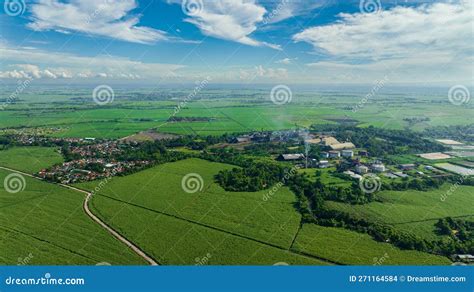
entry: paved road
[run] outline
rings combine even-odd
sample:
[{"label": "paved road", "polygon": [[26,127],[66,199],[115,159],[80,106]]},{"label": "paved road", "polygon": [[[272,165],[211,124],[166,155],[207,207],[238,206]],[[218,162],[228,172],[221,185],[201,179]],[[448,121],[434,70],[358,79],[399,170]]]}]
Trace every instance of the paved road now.
[{"label": "paved road", "polygon": [[[92,193],[64,184],[56,184],[65,188],[80,192],[86,195],[83,204],[83,208],[86,214],[94,221],[120,241],[132,249],[135,253],[141,257],[151,265],[159,265],[155,260],[150,257],[143,251],[137,246],[131,242],[109,226],[99,218],[92,213],[89,208],[88,204],[92,195]],[[24,172],[9,168],[0,166],[0,168],[5,170],[17,173],[40,180],[44,180],[40,178]]]}]

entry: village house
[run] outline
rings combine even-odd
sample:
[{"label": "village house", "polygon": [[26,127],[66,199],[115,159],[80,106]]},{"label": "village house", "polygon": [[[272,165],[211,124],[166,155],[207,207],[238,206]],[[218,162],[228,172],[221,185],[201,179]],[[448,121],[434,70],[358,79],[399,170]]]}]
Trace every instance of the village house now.
[{"label": "village house", "polygon": [[452,257],[453,261],[455,261],[467,263],[474,263],[474,256],[470,254],[454,254]]},{"label": "village house", "polygon": [[401,164],[400,166],[399,164],[399,169],[407,171],[405,170],[413,170],[415,168],[415,164]]},{"label": "village house", "polygon": [[365,174],[368,173],[369,169],[367,166],[359,164],[360,165],[356,165],[355,169],[357,173],[361,174]]},{"label": "village house", "polygon": [[354,154],[355,153],[351,150],[342,150],[341,154],[342,156],[343,157],[348,158],[352,158]]},{"label": "village house", "polygon": [[325,168],[329,167],[329,162],[326,160],[321,160],[319,163],[319,168]]},{"label": "village house", "polygon": [[385,165],[381,163],[373,163],[371,167],[374,172],[382,172],[386,171]]},{"label": "village house", "polygon": [[330,151],[328,152],[329,154],[329,158],[339,158],[340,156],[340,152],[338,151]]},{"label": "village house", "polygon": [[305,159],[305,158],[304,154],[299,153],[297,154],[280,154],[277,158],[277,160],[284,161],[296,161]]}]

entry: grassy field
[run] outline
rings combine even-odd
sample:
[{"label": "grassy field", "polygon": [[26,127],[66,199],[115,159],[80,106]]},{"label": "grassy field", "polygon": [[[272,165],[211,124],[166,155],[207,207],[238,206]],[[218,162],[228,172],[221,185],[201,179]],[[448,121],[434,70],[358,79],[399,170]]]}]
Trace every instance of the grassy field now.
[{"label": "grassy field", "polygon": [[331,172],[336,171],[336,167],[330,167],[332,168],[318,169],[300,169],[299,172],[302,173],[306,173],[311,181],[316,181],[317,177],[315,172],[320,171],[322,175],[318,178],[320,178],[322,183],[329,185],[339,186],[344,187],[349,187],[352,183],[351,179],[346,180],[336,177],[331,174]]},{"label": "grassy field", "polygon": [[[238,236],[171,216],[138,207],[106,198],[102,196],[96,196],[92,203],[93,212],[130,239],[163,265],[271,265],[282,262],[294,265],[326,265],[326,262],[292,253],[284,249],[278,248],[249,239]],[[261,222],[255,222],[256,226]]]},{"label": "grassy field", "polygon": [[355,217],[368,219],[373,221],[391,224],[395,227],[406,231],[413,232],[426,238],[433,239],[440,238],[436,234],[434,225],[438,219],[450,216],[453,217],[463,217],[467,219],[474,219],[474,187],[468,186],[455,186],[451,192],[450,189],[453,185],[445,184],[442,188],[425,192],[412,190],[406,191],[384,191],[377,195],[383,201],[379,202],[374,202],[364,205],[352,205],[336,202],[326,202],[329,207],[349,213]]},{"label": "grassy field", "polygon": [[46,168],[52,165],[63,162],[62,154],[58,153],[57,148],[41,147],[16,147],[6,150],[0,151],[0,166],[3,166],[30,173],[34,173],[44,168]]},{"label": "grassy field", "polygon": [[[0,128],[19,127],[39,127],[60,129],[49,135],[64,137],[82,137],[115,138],[127,136],[146,129],[157,128],[161,131],[180,134],[219,135],[225,133],[259,130],[277,130],[323,123],[335,123],[334,119],[354,119],[363,127],[371,125],[391,129],[403,129],[407,127],[416,130],[422,130],[427,127],[441,125],[465,125],[471,114],[472,108],[468,105],[460,107],[450,104],[444,92],[428,95],[403,92],[396,94],[382,94],[353,110],[369,91],[363,91],[351,93],[295,91],[291,103],[279,107],[269,100],[269,90],[264,89],[246,90],[205,90],[199,93],[198,99],[191,100],[177,113],[176,117],[190,117],[207,118],[208,121],[191,122],[187,121],[166,122],[172,115],[177,104],[186,98],[190,91],[166,89],[152,95],[146,90],[116,90],[116,97],[113,103],[105,106],[99,106],[94,103],[91,96],[92,88],[75,89],[72,95],[69,90],[41,91],[26,91],[19,96],[19,100],[0,112]],[[411,124],[406,120],[414,117],[430,119],[429,121]],[[0,97],[10,95],[10,90],[0,91]],[[151,100],[138,100],[144,96]]]},{"label": "grassy field", "polygon": [[0,170],[0,221],[0,264],[13,265],[21,264],[36,265],[94,265],[105,262],[114,265],[121,264],[126,265],[133,264],[140,265],[146,263],[126,246],[114,238],[86,216],[82,208],[83,194],[69,190],[31,178],[25,177],[24,190],[17,193],[9,193],[4,189],[3,182],[10,173],[6,171]]},{"label": "grassy field", "polygon": [[297,237],[293,249],[309,254],[329,259],[343,264],[356,265],[372,265],[376,264],[383,265],[447,265],[451,263],[447,258],[417,251],[401,250],[387,243],[378,242],[372,239],[369,235],[355,232],[341,228],[325,227],[312,224],[304,224]]},{"label": "grassy field", "polygon": [[[251,192],[226,192],[218,184],[214,183],[214,176],[219,170],[231,168],[232,166],[224,164],[210,162],[198,159],[189,159],[178,162],[165,164],[126,177],[114,178],[99,191],[99,195],[105,197],[110,201],[118,201],[156,212],[160,212],[198,223],[211,226],[266,242],[288,249],[298,229],[301,216],[293,206],[296,200],[294,194],[286,188],[282,188],[268,200],[264,202],[263,197],[269,191]],[[189,173],[195,173],[201,176],[203,180],[203,190],[193,194],[186,193],[182,188],[182,178]],[[100,182],[80,183],[79,187],[92,190]]]},{"label": "grassy field", "polygon": [[[322,262],[292,254],[287,251],[290,247],[299,227],[301,217],[294,207],[295,195],[286,188],[282,188],[264,202],[263,198],[267,191],[253,192],[227,192],[213,182],[213,177],[219,170],[233,167],[225,164],[214,163],[198,159],[189,159],[162,165],[125,177],[115,178],[105,185],[94,196],[92,203],[94,210],[107,222],[119,230],[161,261],[170,264],[193,264],[195,258],[210,253],[215,255],[212,263],[221,264],[271,264],[280,261],[305,264],[321,264]],[[181,182],[184,176],[189,173],[199,174],[203,180],[203,190],[195,193],[187,193],[182,189]],[[79,187],[93,190],[97,183],[79,183]]]}]

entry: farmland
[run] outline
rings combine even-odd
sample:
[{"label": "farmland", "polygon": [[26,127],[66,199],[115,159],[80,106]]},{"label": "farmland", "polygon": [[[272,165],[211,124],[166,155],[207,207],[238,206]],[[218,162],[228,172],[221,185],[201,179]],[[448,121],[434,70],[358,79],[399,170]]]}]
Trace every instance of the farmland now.
[{"label": "farmland", "polygon": [[299,250],[305,253],[323,257],[340,263],[354,265],[446,265],[451,262],[446,258],[416,251],[407,251],[401,250],[387,243],[375,242],[369,235],[347,230],[341,228],[325,227],[319,226],[312,224],[305,224],[302,228],[297,237],[295,243],[295,249]]},{"label": "farmland", "polygon": [[30,173],[35,173],[42,169],[63,161],[62,157],[55,148],[47,147],[16,147],[6,150],[0,151],[0,166],[3,166]]},{"label": "farmland", "polygon": [[[80,137],[119,138],[152,128],[156,128],[163,132],[182,134],[219,135],[224,133],[243,132],[254,130],[277,130],[286,129],[296,126],[307,126],[314,124],[336,123],[340,121],[357,121],[362,127],[373,126],[395,129],[409,128],[415,130],[440,125],[463,125],[470,115],[468,107],[462,108],[452,106],[446,98],[444,92],[428,95],[418,94],[415,100],[410,92],[396,94],[386,93],[354,110],[357,105],[367,92],[362,89],[351,94],[343,94],[332,92],[323,92],[295,91],[292,103],[280,107],[270,102],[267,89],[249,90],[240,89],[238,94],[232,90],[206,90],[200,93],[199,99],[192,100],[177,113],[176,117],[206,118],[206,121],[168,121],[178,103],[189,95],[189,91],[168,89],[148,97],[148,90],[137,91],[117,90],[114,103],[104,106],[95,105],[90,94],[91,90],[75,90],[73,95],[59,89],[45,92],[38,89],[22,93],[19,100],[0,112],[0,124],[3,129],[15,127],[54,129],[48,135],[62,137]],[[430,122],[412,123],[406,120],[413,117],[426,117]],[[139,100],[145,96],[149,101]]]},{"label": "farmland", "polygon": [[[82,204],[84,199],[82,194],[53,185],[25,176],[24,190],[17,193],[9,193],[2,187],[0,191],[0,207],[1,211],[0,222],[0,250],[9,252],[2,252],[0,256],[0,264],[23,265],[47,264],[56,265],[60,264],[69,265],[95,265],[100,263],[138,265],[145,263],[129,249],[109,235],[83,213]],[[10,173],[0,169],[0,179],[2,183]]]},{"label": "farmland", "polygon": [[329,207],[338,210],[346,212],[357,218],[365,218],[375,222],[381,222],[390,224],[397,228],[414,233],[428,239],[435,239],[439,237],[435,232],[435,224],[438,219],[446,217],[463,217],[467,219],[474,219],[474,202],[472,198],[474,194],[474,187],[470,186],[455,186],[454,191],[450,191],[451,185],[447,184],[438,190],[426,191],[428,192],[410,190],[406,191],[384,191],[379,194],[380,202],[374,202],[364,205],[359,205],[355,206],[337,202],[327,202]]},{"label": "farmland", "polygon": [[[173,163],[166,164],[125,177],[113,179],[97,193],[101,196],[138,207],[175,216],[184,219],[222,229],[267,242],[286,248],[290,245],[299,225],[300,215],[292,205],[295,200],[294,195],[285,188],[269,201],[262,201],[266,191],[250,193],[237,192],[227,193],[213,181],[213,177],[219,170],[232,167],[228,165],[209,162],[197,159],[190,159]],[[182,188],[181,183],[184,176],[189,173],[195,173],[203,178],[203,190],[194,194],[188,194]],[[95,186],[94,183],[78,184],[82,188],[93,190]]]},{"label": "farmland", "polygon": [[106,198],[99,195],[93,199],[93,210],[104,220],[132,240],[162,264],[167,265],[270,265],[281,263],[307,265],[325,265],[327,262],[304,256],[235,235],[166,215],[162,213],[156,212]]},{"label": "farmland", "polygon": [[[385,93],[361,105],[362,92],[351,93],[295,91],[292,102],[281,106],[270,102],[266,89],[246,90],[205,90],[176,111],[177,104],[189,95],[189,91],[170,89],[148,96],[146,90],[117,90],[114,102],[101,106],[93,103],[87,89],[78,89],[72,94],[64,90],[24,92],[19,99],[0,112],[0,165],[37,175],[46,181],[27,179],[27,189],[18,197],[3,191],[1,199],[8,218],[28,214],[29,221],[20,227],[1,223],[4,235],[14,232],[39,239],[21,244],[9,237],[1,243],[8,250],[19,244],[24,257],[37,248],[34,263],[93,264],[97,262],[116,264],[147,264],[85,215],[82,206],[85,194],[45,182],[69,184],[94,193],[89,204],[91,211],[108,225],[160,264],[187,265],[215,264],[219,265],[242,264],[270,265],[280,263],[308,265],[349,264],[369,265],[383,257],[385,264],[450,264],[448,247],[430,244],[440,239],[456,240],[456,234],[440,234],[435,224],[445,217],[474,220],[472,197],[474,186],[453,185],[454,175],[424,168],[438,162],[420,158],[417,153],[445,151],[432,136],[426,137],[424,130],[440,125],[464,125],[471,109],[469,105],[453,108],[442,93],[413,97],[407,92],[397,94]],[[400,173],[400,164],[417,164],[405,172],[406,178],[380,175],[382,184],[391,186],[373,195],[364,193],[354,175],[360,165],[375,173],[373,166],[383,164],[385,174]],[[330,145],[316,142],[308,147],[307,136],[314,140],[337,137],[340,142],[355,142],[349,156],[329,157]],[[399,231],[415,234],[428,242],[418,245],[404,244],[405,237],[396,237]],[[305,169],[304,160],[281,160],[280,155],[306,153],[312,165]],[[324,208],[349,214],[346,219],[319,216]],[[185,186],[187,176],[193,176],[197,191],[187,191]],[[55,232],[42,232],[49,223],[70,238],[64,239]],[[282,176],[290,169],[297,169],[294,180]],[[11,257],[3,257],[5,263],[12,264],[19,255],[13,252]],[[359,228],[357,219],[367,220],[367,229]],[[327,166],[319,168],[321,160],[326,160]],[[453,158],[448,162],[455,163],[462,158]]]}]

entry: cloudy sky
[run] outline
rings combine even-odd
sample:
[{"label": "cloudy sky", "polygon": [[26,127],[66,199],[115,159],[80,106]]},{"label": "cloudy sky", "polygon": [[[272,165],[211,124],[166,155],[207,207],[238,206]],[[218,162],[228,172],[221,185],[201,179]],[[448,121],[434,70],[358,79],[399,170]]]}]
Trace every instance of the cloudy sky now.
[{"label": "cloudy sky", "polygon": [[101,79],[118,80],[122,82],[159,82],[182,83],[199,81],[209,76],[215,82],[232,83],[345,84],[370,84],[388,77],[394,83],[432,84],[473,83],[474,45],[474,19],[473,0],[444,1],[368,0],[355,1],[317,0],[147,0],[3,0],[0,15],[0,80],[4,82],[32,78],[46,81],[77,82]]}]

